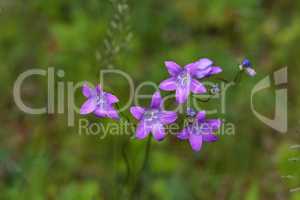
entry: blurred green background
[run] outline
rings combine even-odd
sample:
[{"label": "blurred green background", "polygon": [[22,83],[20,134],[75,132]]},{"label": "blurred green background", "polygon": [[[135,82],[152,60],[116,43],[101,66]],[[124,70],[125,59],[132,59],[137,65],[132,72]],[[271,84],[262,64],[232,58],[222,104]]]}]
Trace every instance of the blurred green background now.
[{"label": "blurred green background", "polygon": [[[51,66],[65,71],[64,78],[54,77],[66,85],[67,81],[77,82],[86,80],[96,83],[99,77],[99,70],[109,68],[119,69],[131,75],[137,85],[145,80],[157,83],[169,76],[163,64],[164,60],[174,60],[183,65],[203,57],[209,57],[224,69],[223,77],[229,78],[233,76],[241,59],[246,56],[252,61],[258,74],[255,78],[244,78],[241,84],[228,92],[226,120],[235,124],[235,136],[222,135],[217,143],[203,145],[201,153],[193,153],[187,142],[178,142],[175,137],[170,136],[162,142],[153,142],[148,168],[144,174],[139,199],[188,200],[192,199],[269,200],[300,200],[300,192],[290,192],[289,190],[300,186],[300,162],[290,162],[288,158],[300,156],[300,151],[290,149],[290,145],[299,143],[300,124],[298,119],[300,98],[298,86],[300,39],[300,1],[290,0],[208,0],[127,0],[82,0],[30,0],[26,1],[8,0],[0,0],[0,7],[0,155],[0,199],[37,200],[47,199],[70,200],[128,199],[128,187],[124,182],[126,170],[121,154],[121,146],[126,137],[110,136],[103,140],[97,135],[78,135],[78,119],[87,118],[92,121],[106,123],[112,121],[76,115],[74,127],[67,127],[67,114],[29,115],[20,111],[14,102],[12,93],[14,82],[21,73],[32,68],[46,69]],[[288,120],[289,128],[288,134],[281,134],[260,122],[250,110],[250,91],[259,80],[284,66],[288,66],[289,78]],[[35,76],[25,81],[22,88],[22,97],[27,104],[37,108],[47,104],[47,78]],[[275,87],[271,87],[255,97],[255,106],[259,112],[270,117],[274,116]],[[127,150],[133,174],[136,176],[142,164],[146,141],[138,141],[132,140]],[[108,90],[119,96],[121,101],[126,101],[128,96],[128,87],[122,79],[112,77],[105,82]],[[85,100],[78,89],[75,98],[78,106]],[[144,92],[151,94],[154,90],[150,88]],[[294,178],[281,178],[288,175]]]}]

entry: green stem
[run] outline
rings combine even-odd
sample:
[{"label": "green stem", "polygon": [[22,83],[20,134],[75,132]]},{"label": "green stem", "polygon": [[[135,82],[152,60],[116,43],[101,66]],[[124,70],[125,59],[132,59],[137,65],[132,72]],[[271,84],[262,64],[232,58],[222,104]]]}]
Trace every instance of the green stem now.
[{"label": "green stem", "polygon": [[217,78],[217,80],[219,80],[227,84],[227,83],[234,82],[236,84],[238,84],[240,82],[243,71],[242,70],[238,70],[236,73],[236,74],[233,79],[232,81],[229,81],[223,78]]},{"label": "green stem", "polygon": [[[122,112],[118,112],[120,113],[120,114],[128,123],[132,123],[131,122],[127,115],[126,115]],[[118,103],[115,104],[118,110],[119,111],[120,109],[120,107]]]},{"label": "green stem", "polygon": [[125,183],[127,184],[129,180],[131,173],[130,165],[128,157],[126,151],[126,149],[129,143],[129,140],[125,140],[127,141],[123,144],[122,151],[122,156],[124,161],[126,165],[126,172]]},{"label": "green stem", "polygon": [[140,174],[141,176],[143,172],[145,170],[146,170],[147,165],[148,163],[150,151],[152,138],[151,134],[148,138],[146,146],[144,160]]},{"label": "green stem", "polygon": [[240,82],[242,74],[242,72],[240,69],[236,74],[233,80],[234,83],[237,84]]},{"label": "green stem", "polygon": [[[126,150],[129,144],[129,138],[126,138],[126,141],[123,143],[121,151],[122,157],[125,163],[126,169],[126,174],[124,183],[127,184],[128,184],[130,176],[131,176],[131,170],[129,161],[128,156]],[[130,124],[131,122],[129,118],[124,113],[120,112],[119,112],[120,114],[125,120],[126,121]],[[118,110],[120,110],[120,108],[119,104],[115,104]]]},{"label": "green stem", "polygon": [[[147,145],[146,143],[144,158],[142,166],[137,179],[132,190],[132,194],[130,196],[131,198],[129,199],[134,199],[134,196],[137,196],[137,198],[140,194],[143,182],[143,179],[144,171],[146,171],[148,164],[150,152],[151,147],[152,135],[148,136]],[[139,199],[138,197],[137,199]]]},{"label": "green stem", "polygon": [[[117,180],[117,141],[115,137],[113,137],[113,177],[115,184],[114,183],[115,188],[119,188],[118,187]],[[113,200],[118,199],[117,196],[117,189],[113,192],[113,199],[115,199]]]},{"label": "green stem", "polygon": [[[230,81],[232,82],[236,85],[240,82],[242,74],[242,71],[240,70],[238,70],[232,81]],[[226,84],[227,84],[231,82],[225,79],[223,78],[218,77],[220,78],[217,78],[217,80],[224,82]],[[210,95],[210,97],[204,100],[200,100],[198,101],[204,102],[208,102],[210,101],[212,97]]]},{"label": "green stem", "polygon": [[217,80],[219,80],[225,83],[229,83],[229,81],[223,78],[217,78]]}]

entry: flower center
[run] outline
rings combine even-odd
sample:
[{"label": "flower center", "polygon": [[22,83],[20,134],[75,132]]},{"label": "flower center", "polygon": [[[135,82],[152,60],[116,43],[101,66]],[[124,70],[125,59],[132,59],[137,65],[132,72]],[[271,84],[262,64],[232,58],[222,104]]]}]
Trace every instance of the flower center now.
[{"label": "flower center", "polygon": [[177,82],[179,86],[184,87],[188,85],[189,83],[190,85],[191,78],[189,74],[186,70],[184,70],[181,72],[180,73],[177,78]]},{"label": "flower center", "polygon": [[212,128],[209,123],[203,122],[205,123],[194,123],[192,126],[192,133],[196,135],[207,134],[211,132],[212,130]]},{"label": "flower center", "polygon": [[146,122],[150,123],[155,122],[159,120],[159,110],[155,109],[150,109],[152,110],[147,110],[144,114],[144,118],[145,122]]},{"label": "flower center", "polygon": [[95,98],[97,98],[96,103],[97,101],[97,106],[101,108],[105,108],[107,106],[107,102],[105,97],[104,94],[100,94]]}]

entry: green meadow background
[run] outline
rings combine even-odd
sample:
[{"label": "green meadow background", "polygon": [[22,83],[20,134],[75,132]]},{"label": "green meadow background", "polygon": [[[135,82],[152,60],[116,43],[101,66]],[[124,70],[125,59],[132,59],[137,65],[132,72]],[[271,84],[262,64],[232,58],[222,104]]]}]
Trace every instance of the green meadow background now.
[{"label": "green meadow background", "polygon": [[[299,59],[300,45],[300,1],[292,0],[152,0],[43,0],[0,0],[0,194],[0,200],[86,200],[137,199],[188,200],[200,199],[235,200],[300,200],[300,192],[290,192],[290,190],[300,187],[300,162],[288,160],[294,157],[300,157],[300,150],[291,149],[289,145],[300,144],[299,104],[300,100],[298,78],[300,71]],[[143,162],[146,141],[130,140],[125,150],[131,170],[130,178],[126,182],[126,166],[122,155],[128,136],[111,135],[102,140],[99,135],[79,134],[78,124],[80,119],[87,119],[91,122],[106,124],[113,121],[92,116],[82,117],[75,113],[75,126],[68,127],[68,112],[66,100],[64,114],[57,114],[57,100],[54,114],[30,115],[23,112],[16,106],[13,97],[14,82],[22,72],[33,68],[46,69],[53,67],[64,71],[64,77],[55,76],[56,82],[64,83],[65,99],[72,95],[67,92],[67,82],[77,83],[86,80],[96,84],[99,80],[99,70],[110,68],[122,70],[132,77],[136,85],[146,81],[158,83],[169,76],[163,64],[165,60],[173,60],[183,65],[203,57],[208,57],[224,68],[223,77],[231,79],[237,71],[238,64],[245,56],[251,60],[257,72],[257,77],[251,78],[243,77],[241,84],[228,90],[226,98],[226,114],[221,116],[235,125],[235,135],[222,135],[217,143],[203,145],[202,152],[194,153],[187,142],[180,142],[173,136],[169,136],[162,142],[153,141],[147,167],[141,176],[139,172]],[[274,130],[257,119],[250,108],[250,95],[252,89],[261,79],[288,65],[289,81],[284,87],[288,87],[288,131],[285,135]],[[22,98],[26,104],[36,108],[47,105],[47,78],[42,76],[32,76],[26,80],[22,86]],[[273,86],[255,95],[254,103],[257,111],[270,118],[274,117],[275,90],[283,86]],[[121,105],[128,99],[128,85],[124,79],[112,75],[106,77],[104,88],[120,97]],[[214,100],[202,107],[208,109],[217,108],[220,112],[220,101]],[[78,89],[74,96],[77,107],[84,102],[84,98]],[[142,178],[137,191],[132,192],[138,176]],[[142,89],[145,94],[152,94],[154,89],[150,87]],[[127,110],[123,114],[133,120]],[[148,105],[149,101],[141,101],[144,106]]]}]

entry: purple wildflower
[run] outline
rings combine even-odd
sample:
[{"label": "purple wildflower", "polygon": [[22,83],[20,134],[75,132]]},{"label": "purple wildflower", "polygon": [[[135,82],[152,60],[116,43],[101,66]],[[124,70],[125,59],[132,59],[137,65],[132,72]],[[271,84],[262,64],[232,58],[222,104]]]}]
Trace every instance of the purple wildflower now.
[{"label": "purple wildflower", "polygon": [[84,84],[82,88],[82,92],[85,97],[87,97],[87,99],[83,105],[82,105],[80,110],[80,114],[85,115],[93,112],[96,116],[101,117],[106,117],[111,118],[116,120],[120,118],[119,117],[118,112],[114,109],[113,104],[117,103],[119,101],[117,97],[109,93],[105,92],[102,90],[100,85],[97,85],[94,89],[90,87],[86,84]]},{"label": "purple wildflower", "polygon": [[205,119],[205,115],[206,115],[204,111],[199,111],[193,122],[183,129],[177,136],[178,138],[182,140],[186,140],[188,139],[191,146],[194,151],[200,151],[202,146],[203,141],[204,142],[214,142],[218,140],[218,137],[212,133],[219,129],[221,125],[221,120],[217,119],[208,119],[210,120]]},{"label": "purple wildflower", "polygon": [[218,85],[213,85],[210,91],[212,94],[217,94],[221,92],[221,90]]},{"label": "purple wildflower", "polygon": [[161,92],[155,92],[153,96],[152,95],[152,100],[150,108],[144,108],[137,106],[131,107],[130,111],[135,118],[140,121],[137,127],[136,134],[136,138],[139,139],[143,139],[148,136],[149,133],[152,132],[152,134],[157,141],[159,141],[163,139],[166,135],[164,128],[164,125],[170,124],[177,120],[177,116],[176,112],[166,111],[162,110],[162,99],[160,93]]},{"label": "purple wildflower", "polygon": [[252,64],[248,59],[244,59],[240,65],[239,68],[240,66],[240,70],[245,70],[248,75],[253,77],[254,76],[256,75],[256,72],[253,68]]},{"label": "purple wildflower", "polygon": [[192,92],[198,94],[204,93],[207,91],[203,84],[193,78],[197,70],[194,63],[189,64],[182,68],[179,65],[172,61],[166,61],[165,65],[168,71],[171,76],[169,79],[167,79],[160,83],[160,89],[166,91],[172,91],[176,90],[176,99],[177,103],[181,104],[186,102],[191,91]]},{"label": "purple wildflower", "polygon": [[186,113],[188,117],[195,117],[197,113],[196,112],[195,110],[191,108],[187,108],[187,109]]},{"label": "purple wildflower", "polygon": [[197,70],[196,75],[197,78],[200,79],[208,77],[212,75],[218,74],[222,72],[222,68],[218,66],[214,66],[213,63],[213,61],[207,58],[202,58],[194,63]]}]

